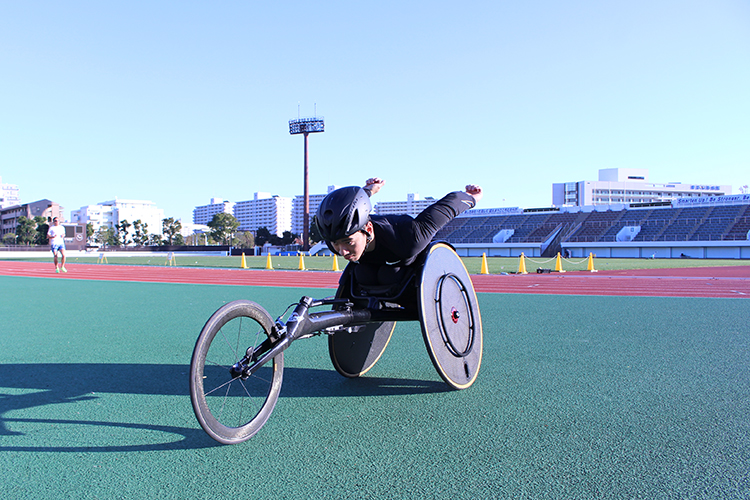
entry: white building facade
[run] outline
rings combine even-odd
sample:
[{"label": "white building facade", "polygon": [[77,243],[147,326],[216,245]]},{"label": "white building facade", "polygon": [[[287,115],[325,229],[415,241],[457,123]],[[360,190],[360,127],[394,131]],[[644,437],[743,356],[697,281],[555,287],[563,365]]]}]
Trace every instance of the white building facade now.
[{"label": "white building facade", "polygon": [[6,184],[2,183],[2,179],[0,176],[0,209],[17,205],[21,205],[21,200],[19,192],[19,186],[12,184]]},{"label": "white building facade", "polygon": [[406,201],[384,202],[378,202],[375,206],[374,213],[378,215],[401,214],[409,215],[415,217],[425,209],[437,201],[433,198],[429,197],[422,199],[418,193],[409,193]]},{"label": "white building facade", "polygon": [[[304,207],[304,195],[299,195],[294,197],[292,208],[292,232],[298,235],[303,235]],[[327,194],[339,188],[341,186],[330,185],[326,194],[321,194],[309,195],[309,224],[313,224],[313,218],[317,212],[318,207]]]},{"label": "white building facade", "polygon": [[193,224],[205,225],[212,220],[213,216],[219,213],[224,213],[233,214],[235,203],[224,200],[220,198],[211,198],[210,204],[202,206],[197,206],[193,211]]},{"label": "white building facade", "polygon": [[590,206],[626,203],[644,203],[660,201],[671,201],[683,198],[695,198],[703,196],[716,196],[731,195],[731,186],[719,185],[686,184],[677,182],[661,183],[650,183],[648,169],[635,169],[611,168],[609,169],[599,169],[599,181],[583,181],[560,183],[554,183],[552,187],[552,205],[557,206]]},{"label": "white building facade", "polygon": [[284,232],[292,230],[292,198],[279,196],[268,193],[256,192],[253,199],[235,203],[233,210],[235,218],[240,222],[239,231],[249,231],[256,232],[258,228],[264,227],[268,229],[271,234],[282,236]]},{"label": "white building facade", "polygon": [[142,200],[116,200],[105,201],[95,205],[90,205],[82,207],[78,210],[71,212],[71,222],[84,224],[91,223],[95,232],[104,229],[113,228],[125,220],[130,223],[139,220],[147,225],[148,234],[162,234],[162,221],[164,217],[164,210],[158,208],[154,202]]}]

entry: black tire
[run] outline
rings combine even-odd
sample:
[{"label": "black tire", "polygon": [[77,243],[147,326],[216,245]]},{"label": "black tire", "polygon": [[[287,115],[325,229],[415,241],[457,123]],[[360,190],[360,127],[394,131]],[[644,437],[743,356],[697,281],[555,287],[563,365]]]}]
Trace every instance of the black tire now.
[{"label": "black tire", "polygon": [[269,337],[273,323],[271,316],[259,305],[251,301],[239,300],[228,303],[216,311],[204,326],[195,345],[190,368],[190,390],[193,409],[202,428],[215,440],[224,444],[234,444],[246,441],[259,431],[271,414],[278,398],[283,376],[283,352],[275,356],[273,360],[248,377],[233,376],[231,370],[233,365],[242,359],[248,349],[254,349]]},{"label": "black tire", "polygon": [[[396,322],[370,322],[357,328],[355,332],[341,331],[328,336],[329,355],[335,370],[344,377],[355,378],[362,376],[374,366],[383,354],[395,329]],[[352,300],[349,290],[351,285],[350,281],[354,264],[350,263],[345,270],[336,293],[336,298],[346,298]]]}]

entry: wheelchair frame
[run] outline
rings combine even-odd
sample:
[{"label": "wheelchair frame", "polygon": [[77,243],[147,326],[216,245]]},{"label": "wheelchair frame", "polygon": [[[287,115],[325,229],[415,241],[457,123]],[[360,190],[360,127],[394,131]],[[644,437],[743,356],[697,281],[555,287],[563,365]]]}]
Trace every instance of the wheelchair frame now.
[{"label": "wheelchair frame", "polygon": [[[441,377],[453,388],[464,389],[473,383],[481,358],[481,317],[477,331],[475,323],[470,326],[469,344],[465,353],[451,354],[459,358],[471,351],[478,331],[479,360],[472,360],[472,377],[465,383],[452,381],[435,351],[435,340],[428,338],[422,308],[404,307],[396,303],[413,284],[415,274],[421,276],[425,269],[425,260],[437,246],[447,247],[460,260],[451,247],[444,243],[434,243],[423,252],[417,272],[410,275],[396,296],[390,297],[364,295],[354,296],[353,273],[343,279],[335,298],[315,299],[305,295],[274,321],[263,307],[251,301],[239,300],[228,303],[216,311],[206,323],[196,342],[190,369],[190,388],[192,405],[200,425],[214,439],[224,444],[236,444],[251,438],[267,421],[277,401],[283,377],[283,353],[296,340],[319,335],[354,334],[369,326],[390,322],[420,320],[430,356]],[[444,347],[455,352],[454,344],[444,331],[445,326],[438,326]],[[331,305],[331,310],[314,312],[310,309]],[[479,316],[478,307],[470,310],[468,316]],[[451,271],[440,278],[440,289],[446,276],[456,276]],[[471,281],[461,262],[465,280]],[[387,344],[387,340],[372,365],[377,360]],[[285,322],[282,317],[293,307]],[[471,286],[472,301],[477,301]],[[348,286],[352,292],[344,292]]]}]

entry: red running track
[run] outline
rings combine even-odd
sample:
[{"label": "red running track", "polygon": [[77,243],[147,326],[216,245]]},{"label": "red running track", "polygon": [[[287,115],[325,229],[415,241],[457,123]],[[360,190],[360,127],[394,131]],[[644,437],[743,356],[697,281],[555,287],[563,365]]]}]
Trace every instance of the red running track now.
[{"label": "red running track", "polygon": [[[750,298],[750,265],[719,267],[609,271],[514,275],[473,275],[472,279],[477,292],[582,295],[735,298]],[[68,273],[56,274],[52,265],[48,263],[17,261],[0,261],[0,275],[63,279],[101,280],[254,286],[322,288],[336,288],[340,272],[256,270],[114,265],[104,264],[68,264]]]}]

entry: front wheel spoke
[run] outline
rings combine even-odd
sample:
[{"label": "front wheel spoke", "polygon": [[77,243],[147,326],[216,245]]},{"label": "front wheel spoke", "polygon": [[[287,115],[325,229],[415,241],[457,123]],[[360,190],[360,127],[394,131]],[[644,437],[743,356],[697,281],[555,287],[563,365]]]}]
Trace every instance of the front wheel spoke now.
[{"label": "front wheel spoke", "polygon": [[229,370],[229,368],[227,365],[210,360],[207,359],[204,363],[204,365],[209,365],[222,368]]},{"label": "front wheel spoke", "polygon": [[204,391],[204,396],[208,396],[213,394],[216,391],[221,389],[225,387],[227,388],[227,393],[224,398],[228,397],[229,390],[232,382],[236,381],[234,380],[239,380],[239,377],[235,377],[220,385],[214,388],[209,391],[208,392]]},{"label": "front wheel spoke", "polygon": [[[233,353],[235,363],[240,358],[238,353],[238,349],[234,347],[226,335],[223,329],[222,328],[219,332],[221,335],[224,342],[229,348],[232,353]],[[238,345],[239,343],[239,338],[238,340]]]},{"label": "front wheel spoke", "polygon": [[219,411],[219,421],[223,420],[223,412],[227,401],[229,396],[230,385],[224,384],[227,385],[227,389],[225,394],[222,400],[222,404]]}]

